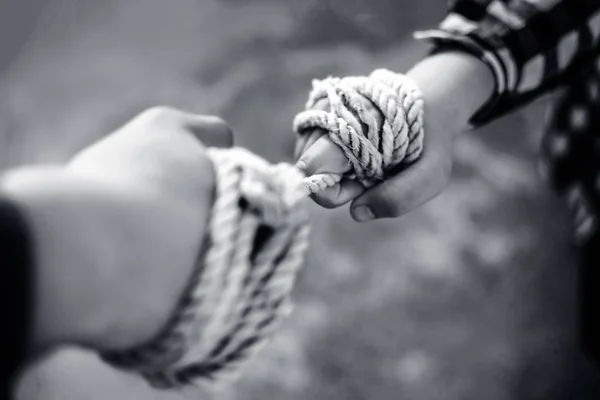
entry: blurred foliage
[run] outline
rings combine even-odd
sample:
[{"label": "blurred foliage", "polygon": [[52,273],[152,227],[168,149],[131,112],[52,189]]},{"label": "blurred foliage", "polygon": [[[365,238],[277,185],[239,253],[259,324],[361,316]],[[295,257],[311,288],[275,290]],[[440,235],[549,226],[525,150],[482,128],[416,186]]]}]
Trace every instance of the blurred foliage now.
[{"label": "blurred foliage", "polygon": [[[454,177],[448,190],[434,201],[402,219],[356,225],[344,208],[332,212],[313,206],[313,241],[307,266],[301,274],[295,294],[297,308],[289,322],[248,370],[241,382],[215,399],[469,400],[579,400],[599,398],[598,374],[578,353],[575,318],[576,268],[569,246],[568,220],[561,206],[539,180],[535,170],[539,118],[544,106],[537,104],[458,141]],[[425,47],[409,39],[413,29],[433,27],[444,14],[444,0],[173,0],[106,0],[102,2],[82,2],[67,16],[49,20],[0,82],[0,158],[5,166],[29,162],[60,162],[148,106],[162,104],[225,116],[235,130],[237,143],[273,161],[289,160],[294,141],[290,122],[305,100],[312,77],[364,73],[381,66],[403,71],[425,54]],[[91,354],[69,349],[52,356],[26,373],[20,391],[20,400],[165,400],[212,398],[194,387],[175,393],[153,391],[140,379],[106,368]],[[64,0],[53,0],[59,9]]]}]

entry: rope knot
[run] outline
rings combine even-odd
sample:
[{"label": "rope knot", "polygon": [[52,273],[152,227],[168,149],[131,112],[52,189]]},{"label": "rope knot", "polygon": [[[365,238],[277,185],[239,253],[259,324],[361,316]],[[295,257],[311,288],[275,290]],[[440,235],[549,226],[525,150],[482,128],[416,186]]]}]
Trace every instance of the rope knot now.
[{"label": "rope knot", "polygon": [[[423,149],[423,104],[422,95],[415,83],[406,76],[383,69],[379,69],[367,76],[352,76],[341,78],[331,77],[321,80],[313,80],[305,111],[298,114],[294,121],[294,130],[299,135],[304,135],[317,128],[326,131],[332,142],[341,148],[348,159],[351,170],[345,178],[356,179],[368,187],[386,178],[401,164],[407,165],[417,160]],[[305,185],[312,194],[338,183],[340,179],[335,179],[327,173],[305,178]],[[323,99],[328,99],[329,111],[314,109],[315,105]]]},{"label": "rope knot", "polygon": [[[287,221],[290,216],[294,214],[290,211],[303,199],[302,182],[302,175],[299,170],[293,169],[283,163],[275,165],[265,165],[260,169],[248,169],[241,171],[243,175],[240,185],[241,202],[260,219],[262,223],[276,229]],[[256,157],[250,152],[244,156],[250,159]],[[248,152],[239,148],[234,150]]]},{"label": "rope knot", "polygon": [[267,225],[274,227],[278,227],[282,222],[284,213],[280,199],[272,192],[272,188],[267,188],[263,182],[251,180],[246,180],[241,183],[240,189],[242,194],[243,206],[247,207],[254,213]]}]

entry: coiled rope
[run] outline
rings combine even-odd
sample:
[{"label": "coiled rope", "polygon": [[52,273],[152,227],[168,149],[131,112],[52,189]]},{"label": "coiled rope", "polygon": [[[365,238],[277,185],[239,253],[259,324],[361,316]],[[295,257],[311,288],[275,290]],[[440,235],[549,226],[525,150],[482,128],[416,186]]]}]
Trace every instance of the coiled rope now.
[{"label": "coiled rope", "polygon": [[197,379],[203,382],[226,382],[235,377],[236,365],[256,352],[290,309],[290,295],[296,274],[302,264],[307,247],[309,231],[307,209],[301,205],[306,198],[301,183],[302,175],[296,168],[286,164],[272,165],[243,148],[228,149],[208,149],[216,171],[216,193],[208,230],[190,287],[182,301],[173,320],[163,334],[147,345],[118,354],[104,354],[103,358],[113,365],[140,373],[155,387],[168,388],[185,385]]},{"label": "coiled rope", "polygon": [[[101,354],[104,360],[121,369],[137,372],[158,388],[173,388],[195,383],[215,388],[233,380],[239,374],[241,365],[260,349],[291,310],[291,294],[296,276],[303,263],[308,244],[309,231],[306,195],[338,183],[341,177],[328,174],[306,177],[296,168],[288,164],[273,165],[244,149],[208,149],[216,174],[216,192],[206,237],[202,245],[193,277],[174,315],[161,334],[149,343],[123,352]],[[326,129],[332,141],[343,149],[352,167],[352,173],[348,175],[368,185],[383,178],[397,163],[414,161],[422,151],[422,101],[417,87],[405,77],[383,70],[377,70],[369,77],[332,78],[314,82],[306,110],[299,114],[294,124],[299,135],[313,128]],[[384,117],[382,126],[358,104],[357,96],[363,96],[373,102]],[[332,110],[328,112],[309,109],[321,98],[327,96]]]},{"label": "coiled rope", "polygon": [[[304,111],[298,114],[294,121],[294,131],[300,136],[305,135],[317,128],[326,131],[331,141],[342,149],[349,162],[351,168],[346,178],[359,180],[365,187],[369,187],[385,179],[397,166],[414,162],[421,154],[423,147],[423,101],[421,93],[416,84],[405,75],[397,74],[385,69],[378,69],[366,77],[353,76],[341,78],[329,78],[322,80],[315,80]],[[310,193],[316,193],[339,182],[344,177],[338,174],[317,174],[305,178],[304,183]],[[383,117],[381,121],[362,105],[362,98],[366,98],[373,104]],[[313,109],[321,99],[328,99],[330,111]]]}]

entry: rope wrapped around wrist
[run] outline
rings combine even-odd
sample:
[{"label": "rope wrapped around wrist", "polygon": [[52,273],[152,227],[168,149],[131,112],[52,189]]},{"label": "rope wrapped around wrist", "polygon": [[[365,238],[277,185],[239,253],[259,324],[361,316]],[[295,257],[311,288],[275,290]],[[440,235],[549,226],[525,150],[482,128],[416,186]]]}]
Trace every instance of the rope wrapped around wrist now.
[{"label": "rope wrapped around wrist", "polygon": [[[315,80],[304,111],[298,114],[294,121],[294,131],[300,136],[305,135],[317,128],[326,131],[332,142],[341,148],[348,159],[351,171],[346,178],[359,180],[366,188],[384,180],[397,166],[404,164],[408,165],[418,159],[423,150],[423,118],[424,104],[421,93],[415,82],[406,75],[398,74],[385,69],[377,69],[368,76],[354,76],[339,78],[330,77],[323,80]],[[343,177],[338,174],[317,174],[305,178],[304,183],[309,193],[316,193],[339,182]],[[376,117],[361,105],[361,97],[368,99],[383,116],[383,123],[379,125]],[[316,103],[326,98],[331,109],[327,111],[313,109]]]},{"label": "rope wrapped around wrist", "polygon": [[159,388],[172,388],[192,383],[207,384],[212,387],[234,379],[242,364],[264,344],[291,309],[290,295],[296,275],[303,263],[308,243],[309,226],[301,173],[291,165],[284,164],[272,165],[244,149],[208,149],[216,172],[216,193],[208,230],[192,281],[171,321],[161,335],[146,345],[120,353],[102,354],[103,359],[116,367],[137,372],[146,378],[152,386]]},{"label": "rope wrapped around wrist", "polygon": [[[376,69],[369,77],[328,78],[322,81],[315,80],[306,107],[294,120],[294,129],[300,136],[317,127],[325,130],[333,142],[343,150],[353,170],[345,177],[332,174],[322,174],[306,177],[297,169],[288,164],[273,165],[244,149],[208,149],[216,172],[216,194],[207,232],[192,280],[170,322],[160,335],[148,344],[122,352],[102,354],[102,359],[119,368],[137,372],[146,378],[152,386],[160,388],[180,387],[192,383],[208,384],[213,387],[233,380],[247,360],[260,349],[291,309],[290,295],[297,274],[303,263],[308,244],[308,217],[304,201],[307,195],[337,184],[342,178],[357,179],[368,187],[386,178],[397,165],[413,163],[423,152],[423,99],[415,83],[406,76]],[[384,118],[381,124],[357,101],[361,96],[371,101]],[[316,103],[326,97],[331,108],[328,112],[313,109]]]}]

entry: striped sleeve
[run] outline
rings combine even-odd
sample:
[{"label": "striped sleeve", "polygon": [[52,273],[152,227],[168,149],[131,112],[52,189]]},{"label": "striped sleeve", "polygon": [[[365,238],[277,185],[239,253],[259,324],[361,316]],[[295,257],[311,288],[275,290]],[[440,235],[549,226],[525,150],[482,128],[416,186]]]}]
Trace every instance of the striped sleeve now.
[{"label": "striped sleeve", "polygon": [[487,123],[533,100],[540,95],[562,84],[567,84],[579,65],[590,61],[596,52],[600,34],[600,0],[450,0],[448,15],[436,29],[415,32],[415,38],[434,44],[434,52],[456,47],[471,53],[487,64],[493,72],[496,85],[494,96],[474,114],[470,121],[474,127]]}]

